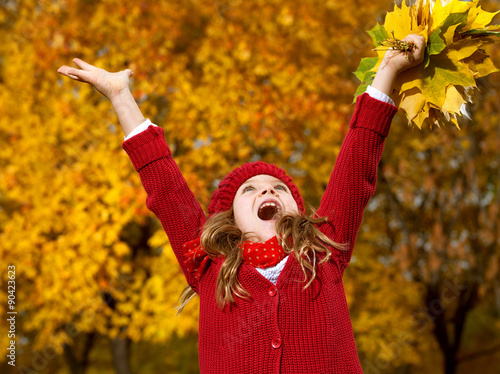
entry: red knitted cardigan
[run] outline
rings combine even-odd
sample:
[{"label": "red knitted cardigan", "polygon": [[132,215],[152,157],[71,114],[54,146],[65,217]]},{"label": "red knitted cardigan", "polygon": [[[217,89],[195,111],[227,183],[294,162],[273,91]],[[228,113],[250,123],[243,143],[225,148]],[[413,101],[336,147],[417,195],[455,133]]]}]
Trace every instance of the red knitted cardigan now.
[{"label": "red knitted cardigan", "polygon": [[319,226],[321,231],[337,243],[348,243],[350,250],[341,252],[333,248],[332,260],[319,266],[317,279],[303,292],[303,273],[294,256],[290,254],[275,286],[250,265],[244,263],[239,270],[238,277],[241,284],[251,295],[251,299],[240,299],[221,310],[217,305],[215,295],[217,274],[224,259],[213,260],[198,282],[184,267],[183,244],[198,237],[206,217],[178,168],[165,141],[163,128],[151,126],[145,131],[125,141],[122,145],[139,174],[147,195],[146,205],[160,220],[189,285],[197,292],[200,298],[199,343],[199,358],[200,372],[204,374],[242,373],[363,373],[358,357],[342,280],[343,273],[349,262],[364,210],[375,189],[377,166],[382,155],[384,141],[397,108],[364,94],[358,98],[348,131],[317,213],[320,216],[328,216],[328,222]]}]

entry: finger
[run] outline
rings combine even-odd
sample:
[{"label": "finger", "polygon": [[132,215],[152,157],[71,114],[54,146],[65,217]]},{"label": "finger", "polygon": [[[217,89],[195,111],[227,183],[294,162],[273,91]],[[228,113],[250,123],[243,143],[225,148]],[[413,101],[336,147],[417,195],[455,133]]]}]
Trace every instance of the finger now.
[{"label": "finger", "polygon": [[125,70],[124,71],[124,72],[127,76],[129,79],[132,75],[133,77],[133,71],[131,69],[127,69]]},{"label": "finger", "polygon": [[69,68],[69,67],[65,65],[61,66],[57,71],[58,73],[66,75],[67,68],[68,70]]},{"label": "finger", "polygon": [[71,78],[77,80],[84,82],[90,83],[90,79],[91,73],[87,72],[88,71],[68,67],[68,68],[64,70],[63,74],[66,75]]},{"label": "finger", "polygon": [[70,74],[67,75],[67,76],[74,80],[81,82],[87,83],[89,83],[85,81],[74,75]]},{"label": "finger", "polygon": [[73,62],[81,68],[85,70],[89,70],[96,69],[96,67],[78,58],[74,58],[73,61]]},{"label": "finger", "polygon": [[416,34],[412,34],[407,36],[402,40],[405,41],[411,42],[417,45],[422,44],[423,44],[424,38],[421,36]]},{"label": "finger", "polygon": [[62,75],[66,76],[74,80],[82,82],[86,82],[77,76],[73,74],[68,73],[68,69],[70,69],[70,68],[66,66],[63,66],[59,68],[57,72]]},{"label": "finger", "polygon": [[61,66],[57,71],[58,73],[69,77],[73,79],[78,78],[75,75],[71,74],[68,71],[73,68],[71,68],[67,66],[63,65],[65,66]]},{"label": "finger", "polygon": [[71,68],[65,65],[62,66],[56,71],[60,74],[64,75],[68,75],[68,70],[71,69]]}]

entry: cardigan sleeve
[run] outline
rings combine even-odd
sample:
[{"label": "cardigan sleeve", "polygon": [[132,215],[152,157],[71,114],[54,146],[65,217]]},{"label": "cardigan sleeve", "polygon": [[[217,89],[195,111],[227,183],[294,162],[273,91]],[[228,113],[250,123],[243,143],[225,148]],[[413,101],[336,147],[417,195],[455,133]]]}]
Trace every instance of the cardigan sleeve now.
[{"label": "cardigan sleeve", "polygon": [[122,143],[122,147],[127,153],[140,177],[143,186],[147,193],[146,205],[159,219],[169,239],[171,246],[189,284],[197,292],[197,281],[184,265],[184,258],[183,244],[197,238],[206,219],[204,212],[187,184],[178,167],[164,138],[164,130],[160,127],[150,125],[146,130],[130,138]]},{"label": "cardigan sleeve", "polygon": [[384,141],[389,131],[392,119],[397,111],[397,107],[372,98],[366,93],[358,97],[354,113],[351,119],[348,132],[344,140],[328,184],[317,213],[318,216],[328,216],[328,221],[320,225],[320,230],[335,242],[347,245],[347,250],[339,250],[338,254],[342,272],[346,268],[351,258],[354,245],[365,207],[375,190],[377,175],[377,167],[382,154]]}]

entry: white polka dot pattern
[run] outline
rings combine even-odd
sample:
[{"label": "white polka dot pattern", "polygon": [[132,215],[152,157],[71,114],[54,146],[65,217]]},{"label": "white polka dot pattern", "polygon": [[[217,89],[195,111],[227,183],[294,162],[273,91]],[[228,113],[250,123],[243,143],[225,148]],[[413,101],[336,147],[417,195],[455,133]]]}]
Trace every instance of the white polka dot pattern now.
[{"label": "white polka dot pattern", "polygon": [[[241,244],[244,261],[244,263],[248,263],[257,268],[267,268],[277,265],[286,255],[283,249],[280,245],[276,236],[263,243],[254,243],[247,241]],[[198,239],[188,242],[183,245],[186,255],[184,263],[190,272],[199,280],[208,264],[209,259],[208,255],[201,245],[199,237]]]}]

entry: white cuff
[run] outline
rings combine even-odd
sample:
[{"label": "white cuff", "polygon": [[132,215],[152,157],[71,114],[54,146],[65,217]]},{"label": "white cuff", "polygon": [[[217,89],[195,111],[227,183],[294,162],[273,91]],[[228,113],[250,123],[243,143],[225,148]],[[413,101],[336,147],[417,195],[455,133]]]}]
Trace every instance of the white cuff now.
[{"label": "white cuff", "polygon": [[139,134],[139,133],[144,131],[151,125],[156,126],[155,124],[151,123],[152,122],[148,119],[145,120],[145,121],[135,128],[132,131],[129,135],[124,137],[124,141],[128,140],[129,139],[135,135]]},{"label": "white cuff", "polygon": [[378,100],[389,104],[394,105],[394,101],[387,95],[379,90],[369,85],[366,90],[366,94],[367,93],[373,98]]}]

